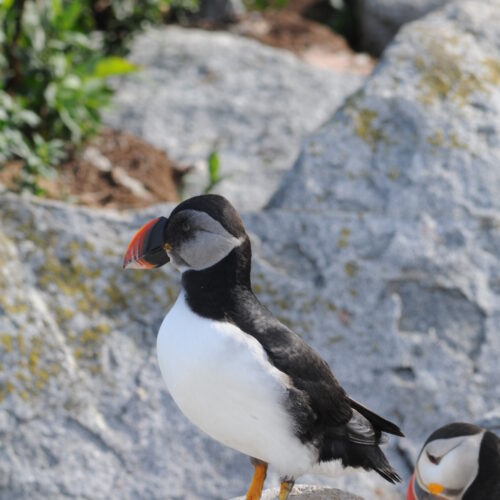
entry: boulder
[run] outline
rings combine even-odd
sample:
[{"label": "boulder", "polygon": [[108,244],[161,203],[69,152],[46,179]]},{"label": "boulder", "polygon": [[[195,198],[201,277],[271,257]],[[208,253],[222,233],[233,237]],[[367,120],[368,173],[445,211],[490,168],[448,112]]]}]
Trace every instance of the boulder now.
[{"label": "boulder", "polygon": [[371,54],[379,56],[394,37],[401,26],[407,23],[422,17],[433,10],[437,9],[454,0],[354,0],[354,6],[357,17],[360,47]]},{"label": "boulder", "polygon": [[[254,248],[253,282],[256,294],[274,313],[321,353],[351,396],[402,426],[408,439],[391,439],[384,450],[407,481],[417,454],[430,431],[453,420],[498,424],[500,335],[500,169],[500,0],[467,1],[449,7],[403,29],[364,88],[350,98],[319,131],[304,141],[300,157],[265,210],[243,214]],[[137,227],[153,216],[170,213],[171,205],[124,213],[104,212],[7,194],[0,195],[0,436],[0,498],[230,498],[244,493],[252,472],[247,458],[216,443],[195,429],[180,413],[164,388],[155,358],[155,333],[179,290],[179,278],[168,266],[153,272],[121,270],[123,251]],[[342,479],[300,478],[307,483],[333,486],[372,499],[401,499],[404,483],[398,490],[373,474],[358,472]],[[280,480],[272,469],[265,487],[277,487]],[[146,97],[137,98],[138,115]]]},{"label": "boulder", "polygon": [[207,159],[212,151],[218,151],[220,167],[219,182],[212,191],[229,196],[240,210],[256,210],[264,205],[278,186],[283,173],[290,168],[297,155],[302,138],[323,124],[348,94],[356,90],[362,81],[361,76],[312,67],[285,50],[268,47],[252,40],[228,33],[170,27],[149,31],[139,36],[133,45],[130,58],[143,67],[141,72],[125,77],[116,83],[117,93],[114,99],[114,109],[106,117],[107,125],[127,130],[164,149],[173,160],[195,167],[186,178],[185,196],[198,193],[209,186]]},{"label": "boulder", "polygon": [[[336,489],[325,487],[321,487],[305,485],[295,485],[289,497],[290,500],[298,499],[305,500],[363,500],[361,497]],[[261,500],[275,500],[278,496],[279,492],[279,488],[275,488],[275,489],[263,491]],[[245,500],[246,497],[242,496],[232,500]]]},{"label": "boulder", "polygon": [[[500,137],[500,1],[494,0],[479,3],[471,1],[450,4],[445,9],[405,27],[385,53],[377,69],[361,91],[351,97],[324,127],[305,141],[300,157],[269,204],[264,226],[268,232],[258,231],[267,249],[273,239],[271,216],[278,220],[285,240],[273,246],[270,259],[279,254],[283,274],[308,276],[342,313],[349,332],[328,351],[326,344],[321,351],[354,395],[391,418],[399,418],[409,440],[399,441],[395,450],[412,465],[423,441],[433,429],[453,420],[478,421],[500,406],[499,366],[495,359],[500,353],[500,265]],[[364,360],[363,374],[345,362],[345,356]],[[287,227],[285,214],[295,212],[294,220]],[[331,322],[313,330],[332,331]],[[334,328],[334,339],[343,331]],[[378,391],[368,389],[376,381]]]}]

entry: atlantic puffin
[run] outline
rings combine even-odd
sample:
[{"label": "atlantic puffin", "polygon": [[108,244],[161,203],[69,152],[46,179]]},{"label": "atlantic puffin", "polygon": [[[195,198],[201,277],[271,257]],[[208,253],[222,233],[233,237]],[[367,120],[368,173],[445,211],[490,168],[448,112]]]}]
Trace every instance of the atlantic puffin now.
[{"label": "atlantic puffin", "polygon": [[227,199],[218,195],[202,195],[188,199],[177,206],[168,217],[159,217],[145,224],[133,237],[125,253],[123,268],[157,268],[170,261],[182,274],[182,289],[174,305],[163,320],[157,338],[157,355],[162,376],[176,404],[192,423],[217,441],[249,456],[254,467],[254,474],[246,496],[247,500],[259,500],[269,464],[279,472],[281,479],[280,500],[286,500],[297,478],[306,473],[334,475],[347,468],[360,468],[377,473],[391,483],[400,482],[400,477],[391,466],[379,446],[385,433],[402,436],[400,428],[349,397],[333,375],[328,365],[308,344],[270,313],[254,294],[251,287],[251,245],[240,216]]},{"label": "atlantic puffin", "polygon": [[451,423],[438,429],[431,434],[425,443],[418,457],[414,472],[410,480],[407,495],[407,500],[429,500],[433,499],[460,500],[500,500],[500,438],[492,432],[478,426],[467,423]]}]

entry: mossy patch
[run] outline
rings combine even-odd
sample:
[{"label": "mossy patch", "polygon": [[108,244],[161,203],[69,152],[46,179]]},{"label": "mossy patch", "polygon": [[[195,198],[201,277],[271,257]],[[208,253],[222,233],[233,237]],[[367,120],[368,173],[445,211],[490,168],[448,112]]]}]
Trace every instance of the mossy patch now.
[{"label": "mossy patch", "polygon": [[340,250],[348,246],[349,240],[351,233],[350,229],[344,227],[344,228],[341,229],[340,234],[337,241],[337,246]]},{"label": "mossy patch", "polygon": [[100,358],[102,347],[111,332],[111,328],[109,324],[105,322],[100,322],[91,327],[87,328],[80,332],[72,332],[68,337],[68,343],[72,346],[74,358],[79,364],[83,368],[93,375],[100,374],[102,370]]},{"label": "mossy patch", "polygon": [[482,92],[489,91],[489,86],[496,86],[500,81],[500,61],[494,58],[485,58],[481,64],[482,71],[473,70],[465,66],[463,55],[453,50],[453,40],[449,38],[439,41],[431,39],[426,48],[425,56],[420,55],[414,58],[414,65],[421,75],[418,87],[420,91],[420,100],[428,106],[438,100],[452,99],[460,105],[465,105],[471,95],[478,91]]},{"label": "mossy patch", "polygon": [[6,333],[2,333],[1,335],[0,333],[0,341],[4,350],[7,352],[11,352],[13,347],[13,340],[12,336]]},{"label": "mossy patch", "polygon": [[435,147],[444,147],[458,149],[467,149],[467,145],[459,140],[457,134],[453,131],[449,133],[445,136],[442,131],[438,130],[431,134],[427,139],[430,144]]},{"label": "mossy patch", "polygon": [[71,309],[63,307],[59,307],[55,309],[55,310],[57,321],[59,325],[65,324],[73,318],[75,314],[75,311]]},{"label": "mossy patch", "polygon": [[450,144],[453,148],[460,149],[468,149],[468,148],[467,144],[459,140],[458,135],[454,132],[450,132],[449,137]]},{"label": "mossy patch", "polygon": [[39,271],[39,284],[42,288],[46,288],[51,284],[55,284],[63,294],[73,296],[79,294],[86,295],[90,294],[88,288],[83,279],[85,277],[94,278],[100,275],[100,270],[90,270],[81,264],[72,261],[64,262],[64,265],[57,259],[51,256],[46,256],[45,262],[41,267]]},{"label": "mossy patch", "polygon": [[386,139],[382,128],[375,125],[376,120],[378,115],[376,111],[371,109],[366,108],[360,109],[352,108],[351,115],[354,121],[356,134],[373,147],[378,142]]},{"label": "mossy patch", "polygon": [[390,171],[387,172],[387,176],[390,180],[395,181],[401,176],[401,170],[395,167],[388,170]]},{"label": "mossy patch", "polygon": [[428,142],[432,145],[437,147],[442,145],[443,143],[443,136],[442,131],[438,130],[428,137]]},{"label": "mossy patch", "polygon": [[357,262],[353,261],[350,261],[345,264],[344,269],[347,275],[351,278],[355,277],[358,274],[359,270],[359,266]]},{"label": "mossy patch", "polygon": [[9,302],[4,296],[0,296],[0,307],[6,312],[10,314],[16,315],[26,313],[28,309],[28,305],[24,301],[18,300],[14,300],[13,302]]},{"label": "mossy patch", "polygon": [[3,380],[3,386],[0,387],[0,399],[14,393],[26,402],[38,396],[45,387],[51,378],[59,373],[60,367],[58,362],[48,362],[51,350],[48,344],[40,337],[27,337],[20,331],[13,335],[5,334],[0,335],[0,340],[5,351],[7,353],[5,359],[9,367],[9,372],[15,376],[14,380]]}]

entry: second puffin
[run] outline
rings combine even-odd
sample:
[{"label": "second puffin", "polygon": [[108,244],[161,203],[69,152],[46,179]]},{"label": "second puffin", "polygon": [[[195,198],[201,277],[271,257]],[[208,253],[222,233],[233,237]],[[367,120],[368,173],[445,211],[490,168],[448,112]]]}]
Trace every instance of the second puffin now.
[{"label": "second puffin", "polygon": [[379,448],[383,432],[403,436],[397,426],[374,413],[349,397],[333,375],[328,365],[309,345],[272,315],[258,300],[252,291],[250,282],[251,248],[249,239],[238,213],[224,197],[204,194],[187,200],[177,206],[168,218],[160,217],[144,225],[129,243],[124,260],[125,268],[154,268],[171,261],[182,273],[182,291],[161,325],[157,342],[158,359],[162,375],[175,402],[191,421],[214,439],[249,456],[254,466],[254,475],[247,493],[247,500],[260,499],[268,464],[277,469],[282,479],[279,500],[286,500],[297,477],[306,473],[336,475],[347,467],[373,470],[392,483],[401,480]]}]

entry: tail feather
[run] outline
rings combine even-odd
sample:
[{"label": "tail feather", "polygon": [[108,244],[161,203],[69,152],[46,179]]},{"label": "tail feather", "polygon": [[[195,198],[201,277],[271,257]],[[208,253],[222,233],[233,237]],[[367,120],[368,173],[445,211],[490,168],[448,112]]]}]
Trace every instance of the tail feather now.
[{"label": "tail feather", "polygon": [[377,445],[382,443],[382,432],[403,437],[404,435],[399,427],[395,424],[378,415],[356,401],[349,398],[351,407],[358,412],[369,421],[376,434],[377,444],[368,445],[354,442],[349,443],[347,454],[349,457],[349,462],[362,467],[366,470],[374,470],[382,477],[389,482],[394,484],[402,481],[401,478],[389,463],[381,448]]},{"label": "tail feather", "polygon": [[404,437],[404,435],[400,428],[395,424],[383,418],[351,398],[349,398],[350,403],[351,407],[355,409],[371,422],[375,430],[376,430],[388,433],[397,436]]},{"label": "tail feather", "polygon": [[378,474],[389,482],[395,484],[401,482],[402,480],[398,473],[395,471],[389,463],[384,454],[379,448],[377,455],[379,455],[378,460],[379,463],[375,465],[374,469]]},{"label": "tail feather", "polygon": [[401,478],[396,471],[392,468],[383,452],[377,445],[367,446],[352,444],[349,446],[348,457],[348,465],[361,467],[368,471],[373,470],[386,480],[393,484],[401,482]]}]

